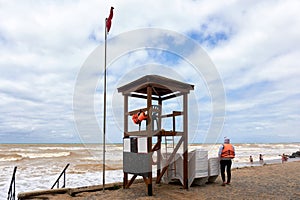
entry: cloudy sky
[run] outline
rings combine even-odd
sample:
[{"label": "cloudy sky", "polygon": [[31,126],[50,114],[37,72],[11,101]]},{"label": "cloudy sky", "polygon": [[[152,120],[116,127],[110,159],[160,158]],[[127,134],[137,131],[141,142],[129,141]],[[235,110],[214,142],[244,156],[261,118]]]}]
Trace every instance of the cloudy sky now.
[{"label": "cloudy sky", "polygon": [[[300,142],[300,78],[300,46],[300,16],[299,12],[300,2],[296,0],[252,1],[176,1],[166,0],[157,2],[132,0],[120,1],[80,1],[76,0],[56,1],[52,0],[36,1],[0,1],[0,143],[85,142],[84,137],[90,134],[102,138],[103,98],[103,74],[104,20],[108,16],[110,7],[114,6],[114,15],[110,32],[108,36],[108,54],[115,56],[108,59],[108,119],[107,138],[108,142],[122,142],[122,123],[117,116],[122,102],[122,96],[117,93],[117,88],[127,82],[147,74],[155,74],[167,76],[172,72],[172,78],[195,85],[195,91],[191,92],[189,115],[193,117],[193,111],[198,113],[196,122],[190,124],[190,142],[206,142],[214,113],[213,106],[214,101],[208,78],[203,71],[195,76],[193,63],[187,62],[198,57],[200,51],[187,52],[184,56],[164,51],[163,45],[170,47],[172,43],[186,44],[176,40],[171,41],[166,37],[156,37],[152,41],[150,49],[137,45],[131,48],[130,43],[153,37],[144,32],[148,28],[170,32],[177,36],[183,36],[197,43],[206,56],[210,59],[224,90],[225,112],[222,128],[214,139],[219,142],[225,136],[230,137],[233,142],[251,143],[256,142]],[[80,96],[85,92],[93,92],[89,99],[78,100],[76,95]],[[85,70],[89,71],[96,79],[87,79]],[[76,108],[80,103],[81,110],[80,117],[76,117]],[[90,112],[83,109],[88,108],[84,103],[89,103],[94,110]],[[83,87],[82,78],[85,84],[97,85],[88,89]],[[127,53],[118,55],[118,50],[127,48]],[[92,123],[94,117],[97,123]]]}]

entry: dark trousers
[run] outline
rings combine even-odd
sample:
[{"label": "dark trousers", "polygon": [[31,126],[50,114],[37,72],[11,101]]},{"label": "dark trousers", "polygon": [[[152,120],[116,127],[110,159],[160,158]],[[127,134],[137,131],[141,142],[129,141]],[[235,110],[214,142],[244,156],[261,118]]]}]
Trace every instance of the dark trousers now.
[{"label": "dark trousers", "polygon": [[232,160],[220,160],[220,165],[221,173],[222,181],[225,182],[225,169],[226,167],[227,178],[227,182],[230,183],[231,179],[231,170]]}]

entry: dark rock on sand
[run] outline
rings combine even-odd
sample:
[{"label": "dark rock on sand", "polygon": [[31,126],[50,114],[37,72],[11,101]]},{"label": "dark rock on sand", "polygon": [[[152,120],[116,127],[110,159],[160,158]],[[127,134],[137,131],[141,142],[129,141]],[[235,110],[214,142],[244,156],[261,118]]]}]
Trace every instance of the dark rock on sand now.
[{"label": "dark rock on sand", "polygon": [[292,153],[293,154],[288,157],[293,158],[300,157],[300,151],[296,151],[298,152]]}]

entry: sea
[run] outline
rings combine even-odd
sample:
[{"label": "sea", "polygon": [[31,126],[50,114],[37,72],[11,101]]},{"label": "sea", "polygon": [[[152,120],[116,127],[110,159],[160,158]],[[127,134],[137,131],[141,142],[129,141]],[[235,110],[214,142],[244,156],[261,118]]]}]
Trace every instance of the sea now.
[{"label": "sea", "polygon": [[[103,160],[105,160],[105,172],[104,179],[106,183],[122,182],[123,178],[123,159],[123,144],[106,144],[104,158],[103,155],[103,146],[100,144],[0,144],[0,191],[0,199],[6,199],[10,185],[14,168],[17,167],[15,182],[16,193],[37,190],[50,189],[65,167],[69,164],[69,166],[66,170],[66,187],[70,188],[77,187],[81,187],[95,185],[102,185],[103,181]],[[250,166],[260,166],[259,159],[259,154],[263,155],[265,165],[266,164],[282,163],[280,155],[284,153],[288,155],[300,150],[300,143],[285,143],[281,144],[234,144],[236,153],[236,157],[233,161],[233,168],[240,168]],[[208,152],[208,158],[217,157],[218,151],[220,144],[189,144],[189,151],[200,149]],[[299,161],[299,158],[289,158],[287,162]],[[250,154],[253,158],[254,162],[251,164],[249,160]],[[62,179],[59,186],[62,187]]]}]

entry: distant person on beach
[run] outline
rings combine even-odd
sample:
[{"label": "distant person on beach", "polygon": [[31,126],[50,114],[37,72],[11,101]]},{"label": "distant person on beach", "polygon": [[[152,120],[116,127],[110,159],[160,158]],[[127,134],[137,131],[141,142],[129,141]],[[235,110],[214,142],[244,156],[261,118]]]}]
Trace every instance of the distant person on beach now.
[{"label": "distant person on beach", "polygon": [[250,155],[249,159],[251,164],[253,164],[253,157]]},{"label": "distant person on beach", "polygon": [[259,160],[260,164],[264,164],[263,157],[263,155],[261,154],[259,154]]},{"label": "distant person on beach", "polygon": [[285,161],[286,163],[288,159],[288,156],[283,153],[281,157],[282,157],[282,165]]},{"label": "distant person on beach", "polygon": [[[225,186],[226,184],[230,184],[231,178],[231,170],[232,160],[235,156],[235,149],[233,145],[231,143],[230,145],[230,140],[229,138],[225,138],[224,140],[224,144],[221,145],[219,149],[218,156],[219,154],[220,166],[221,174],[222,182],[223,180],[222,186]],[[226,169],[227,177],[227,181],[226,183],[225,174],[225,170]]]}]

